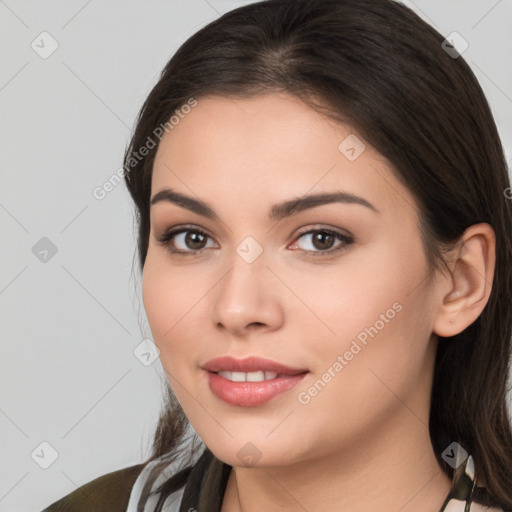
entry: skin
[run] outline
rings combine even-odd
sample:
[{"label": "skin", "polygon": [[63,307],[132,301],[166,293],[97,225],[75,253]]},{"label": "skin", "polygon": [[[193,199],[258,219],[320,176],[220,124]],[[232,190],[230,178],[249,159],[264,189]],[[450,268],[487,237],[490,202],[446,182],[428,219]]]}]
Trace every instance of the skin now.
[{"label": "skin", "polygon": [[[167,187],[209,203],[221,220],[208,219],[170,202],[158,202],[151,207],[151,232],[142,283],[144,307],[167,377],[192,426],[216,457],[232,466],[221,512],[256,511],[432,511],[440,508],[452,484],[435,459],[428,431],[428,415],[437,335],[452,336],[471,324],[480,314],[489,297],[494,269],[494,234],[489,224],[472,225],[450,255],[450,273],[429,272],[418,228],[419,214],[413,195],[394,178],[391,165],[365,141],[366,149],[352,162],[337,147],[349,134],[357,134],[351,127],[333,122],[292,96],[274,93],[245,100],[206,95],[161,141],[153,168],[152,195]],[[295,388],[256,408],[227,405],[210,391],[202,365],[210,359],[228,354],[238,358],[254,355],[271,359],[311,372]],[[267,218],[271,205],[308,194],[342,189],[368,200],[379,212],[358,204],[331,203],[308,209],[276,222]],[[402,307],[359,352],[305,405],[297,397],[317,382],[364,329],[374,325],[397,302]],[[157,240],[167,229],[189,224],[208,233],[197,256],[173,254]],[[335,238],[325,246],[314,244],[312,235],[298,236],[312,228],[334,230],[353,237],[354,242],[348,245]],[[235,249],[249,235],[264,249],[253,263],[246,262]],[[249,442],[257,448],[257,460],[247,464],[236,454]],[[199,246],[185,244],[184,234],[174,237],[174,248],[190,252]],[[320,253],[341,244],[342,250],[329,254]]]}]

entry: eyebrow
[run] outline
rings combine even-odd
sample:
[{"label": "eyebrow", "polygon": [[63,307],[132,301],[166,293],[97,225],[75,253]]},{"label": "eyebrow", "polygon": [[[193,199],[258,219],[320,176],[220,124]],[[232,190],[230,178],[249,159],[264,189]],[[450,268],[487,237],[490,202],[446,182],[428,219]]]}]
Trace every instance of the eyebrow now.
[{"label": "eyebrow", "polygon": [[[270,208],[268,216],[270,220],[280,220],[305,210],[326,204],[337,203],[361,205],[371,210],[375,213],[381,213],[375,206],[365,199],[354,194],[342,191],[338,191],[330,193],[321,193],[309,195],[290,200],[274,205]],[[178,205],[206,218],[220,220],[218,216],[210,205],[204,201],[193,198],[168,188],[164,188],[155,194],[151,199],[150,206],[160,202],[169,202]]]}]

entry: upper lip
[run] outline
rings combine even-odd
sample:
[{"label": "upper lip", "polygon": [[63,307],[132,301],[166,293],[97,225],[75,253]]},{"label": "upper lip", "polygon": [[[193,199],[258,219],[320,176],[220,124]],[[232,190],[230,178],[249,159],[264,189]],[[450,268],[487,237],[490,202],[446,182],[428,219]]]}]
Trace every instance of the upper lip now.
[{"label": "upper lip", "polygon": [[272,360],[253,356],[242,359],[237,359],[230,356],[224,356],[207,361],[202,367],[205,370],[215,373],[221,371],[244,372],[267,371],[277,372],[278,374],[295,375],[309,371],[303,368],[295,368],[289,367]]}]

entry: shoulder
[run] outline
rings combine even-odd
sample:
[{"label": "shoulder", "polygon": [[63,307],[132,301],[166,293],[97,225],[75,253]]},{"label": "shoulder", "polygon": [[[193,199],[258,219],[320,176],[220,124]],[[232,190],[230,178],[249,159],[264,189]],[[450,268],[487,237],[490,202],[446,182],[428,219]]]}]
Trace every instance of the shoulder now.
[{"label": "shoulder", "polygon": [[43,510],[42,512],[89,512],[93,510],[96,512],[125,512],[128,504],[131,491],[135,481],[143,469],[146,464],[138,464],[121,469],[101,476],[83,485]]}]

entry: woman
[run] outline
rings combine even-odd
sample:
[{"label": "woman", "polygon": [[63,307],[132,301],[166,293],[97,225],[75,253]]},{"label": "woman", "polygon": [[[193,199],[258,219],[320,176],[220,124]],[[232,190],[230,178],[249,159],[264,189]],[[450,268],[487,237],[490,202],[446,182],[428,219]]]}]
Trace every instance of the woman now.
[{"label": "woman", "polygon": [[404,511],[512,510],[512,437],[506,402],[512,328],[512,222],[507,167],[494,120],[482,90],[467,64],[445,38],[403,5],[387,0],[269,0],[234,9],[194,34],[172,57],[142,108],[125,159],[125,180],[137,209],[139,262],[142,273],[144,307],[169,385],[167,402],[157,427],[152,455],[147,462],[97,479],[45,510],[106,508],[110,510],[149,511],[362,510]]}]

